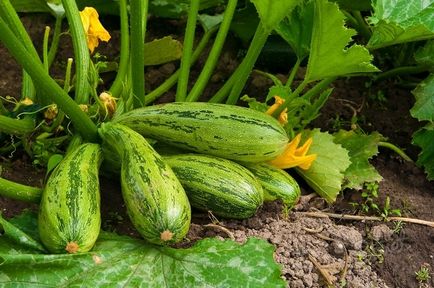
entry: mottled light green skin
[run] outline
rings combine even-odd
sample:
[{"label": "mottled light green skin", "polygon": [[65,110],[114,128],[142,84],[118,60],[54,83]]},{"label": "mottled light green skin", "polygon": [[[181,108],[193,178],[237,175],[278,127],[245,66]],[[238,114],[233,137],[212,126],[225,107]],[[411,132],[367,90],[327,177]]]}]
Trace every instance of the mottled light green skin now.
[{"label": "mottled light green skin", "polygon": [[209,211],[218,216],[233,218],[244,219],[254,215],[257,210],[263,203],[263,193],[261,185],[255,178],[252,173],[242,166],[232,161],[208,155],[190,154],[183,154],[164,157],[164,161],[171,167],[186,190],[189,199],[192,206],[198,209]]},{"label": "mottled light green skin", "polygon": [[68,242],[74,242],[78,244],[78,252],[87,252],[92,248],[99,234],[101,224],[100,207],[100,194],[98,174],[99,168],[102,161],[102,152],[99,144],[92,144],[88,143],[79,146],[65,157],[54,170],[50,176],[43,192],[39,210],[38,221],[38,227],[41,240],[45,247],[52,253],[68,253],[65,249]]},{"label": "mottled light green skin", "polygon": [[263,162],[273,159],[283,152],[288,142],[288,138],[283,128],[277,120],[267,114],[248,108],[232,105],[198,102],[175,102],[136,109],[117,117],[114,121],[125,125],[147,137],[153,138],[187,150],[239,161],[252,162]]},{"label": "mottled light green skin", "polygon": [[300,188],[298,184],[293,177],[283,170],[270,165],[265,163],[258,164],[244,164],[244,166],[252,172],[262,185],[264,192],[264,201],[273,201],[277,199],[281,199],[286,206],[292,207],[298,202],[301,194]]},{"label": "mottled light green skin", "polygon": [[[152,243],[161,245],[178,242],[184,238],[189,229],[191,217],[191,208],[186,194],[181,184],[169,166],[163,161],[161,157],[141,135],[126,126],[108,123],[103,125],[100,129],[100,134],[104,140],[104,144],[112,146],[118,153],[121,160],[121,183],[123,196],[131,222],[144,239]],[[161,234],[165,231],[170,231],[173,235],[172,239],[165,241],[161,240]]]}]

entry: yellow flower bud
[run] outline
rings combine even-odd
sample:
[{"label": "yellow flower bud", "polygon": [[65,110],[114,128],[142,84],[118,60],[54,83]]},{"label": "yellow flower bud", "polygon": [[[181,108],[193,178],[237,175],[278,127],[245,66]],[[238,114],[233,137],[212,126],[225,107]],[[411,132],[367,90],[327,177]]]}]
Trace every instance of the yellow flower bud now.
[{"label": "yellow flower bud", "polygon": [[102,92],[99,97],[99,98],[102,102],[104,105],[109,116],[112,116],[116,110],[117,105],[116,101],[117,99],[106,92]]},{"label": "yellow flower bud", "polygon": [[44,112],[44,118],[47,120],[51,120],[55,119],[58,114],[58,109],[56,104],[51,104]]}]

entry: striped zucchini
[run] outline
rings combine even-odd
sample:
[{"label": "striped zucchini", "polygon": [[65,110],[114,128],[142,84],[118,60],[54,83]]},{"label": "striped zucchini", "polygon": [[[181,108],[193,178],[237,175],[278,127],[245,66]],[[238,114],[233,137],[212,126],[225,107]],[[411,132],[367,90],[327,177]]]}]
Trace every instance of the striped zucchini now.
[{"label": "striped zucchini", "polygon": [[140,134],[121,124],[106,123],[98,130],[105,143],[116,151],[121,161],[121,178],[122,192],[129,216],[133,225],[146,240],[155,244],[168,244],[180,241],[188,233],[191,217],[191,208],[186,194],[181,184],[171,169]]},{"label": "striped zucchini", "polygon": [[262,185],[264,192],[264,201],[272,201],[277,199],[281,199],[283,203],[289,207],[293,207],[299,200],[301,193],[300,188],[298,184],[293,177],[283,170],[270,165],[265,163],[255,164],[248,163],[243,165],[247,168],[252,172]]},{"label": "striped zucchini", "polygon": [[278,121],[269,115],[252,109],[233,105],[197,102],[175,102],[136,109],[121,115],[113,120],[129,127],[147,137],[153,138],[184,149],[201,153],[239,161],[252,162],[263,162],[273,159],[283,152],[288,141],[286,133]]},{"label": "striped zucchini", "polygon": [[229,160],[207,155],[195,154],[182,154],[164,157],[164,161],[171,167],[186,190],[189,199],[192,206],[201,210],[210,211],[214,214],[222,217],[243,219],[252,216],[263,202],[263,196],[262,187],[250,171],[238,164]]},{"label": "striped zucchini", "polygon": [[53,253],[73,253],[89,251],[93,246],[99,234],[101,222],[100,209],[100,197],[98,172],[102,159],[102,153],[99,145],[87,143],[79,146],[69,153],[65,157],[54,170],[50,176],[43,192],[39,210],[38,221],[39,234],[42,242],[49,251]]}]

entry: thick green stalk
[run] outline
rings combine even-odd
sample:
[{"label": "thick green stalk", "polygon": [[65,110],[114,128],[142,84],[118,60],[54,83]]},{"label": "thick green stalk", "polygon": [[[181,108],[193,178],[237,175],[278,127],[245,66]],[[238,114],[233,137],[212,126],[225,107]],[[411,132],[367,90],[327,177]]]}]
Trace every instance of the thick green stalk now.
[{"label": "thick green stalk", "polygon": [[388,78],[397,76],[401,75],[416,74],[424,72],[429,70],[430,67],[427,65],[421,65],[417,66],[403,66],[395,68],[379,74],[374,77],[374,80],[377,81],[383,80]]},{"label": "thick green stalk", "polygon": [[131,62],[131,76],[133,100],[133,104],[134,108],[142,107],[144,102],[145,89],[144,66],[144,46],[146,21],[145,24],[142,22],[146,20],[148,4],[148,0],[131,0],[130,3],[131,39],[131,52],[130,56]]},{"label": "thick green stalk", "polygon": [[43,63],[45,70],[49,73],[48,53],[48,40],[50,31],[50,27],[48,26],[46,26],[43,41]]},{"label": "thick green stalk", "polygon": [[228,32],[232,21],[233,15],[237,5],[237,0],[229,0],[225,11],[223,20],[221,24],[212,48],[210,52],[206,62],[195,84],[187,97],[186,101],[191,102],[197,101],[205,88],[214,70],[218,60]]},{"label": "thick green stalk", "polygon": [[90,56],[86,36],[81,19],[77,5],[75,0],[62,0],[62,2],[68,22],[72,38],[75,62],[75,101],[79,104],[87,104],[89,100],[89,86],[88,77],[90,61]]},{"label": "thick green stalk", "polygon": [[42,189],[40,188],[28,186],[11,181],[5,179],[0,177],[0,195],[9,198],[22,201],[34,203],[39,203],[42,193]]},{"label": "thick green stalk", "polygon": [[129,29],[128,16],[127,5],[126,0],[119,0],[120,23],[121,31],[120,37],[121,35],[120,44],[121,47],[120,52],[120,56],[119,67],[117,72],[116,77],[111,86],[109,90],[111,94],[115,97],[119,97],[123,89],[123,86],[125,82],[125,78],[127,77],[129,65]]},{"label": "thick green stalk", "polygon": [[[163,94],[167,92],[172,87],[176,84],[177,81],[180,74],[180,70],[179,69],[174,73],[165,81],[158,87],[148,94],[146,95],[145,102],[145,106],[155,101],[159,97]],[[204,34],[202,38],[196,48],[192,56],[192,66],[196,62],[206,46],[212,36],[216,30],[216,28],[212,28]]]},{"label": "thick green stalk", "polygon": [[261,22],[260,22],[256,30],[255,34],[245,57],[237,69],[236,81],[235,81],[228,98],[226,102],[228,104],[236,104],[241,93],[259,55],[262,49],[265,44],[268,37],[269,33],[263,26]]},{"label": "thick green stalk", "polygon": [[360,11],[353,11],[353,15],[358,24],[356,28],[357,28],[357,30],[364,38],[367,42],[369,40],[372,34],[372,32],[370,29],[370,28],[362,16]]},{"label": "thick green stalk", "polygon": [[[0,16],[7,24],[16,36],[25,46],[30,54],[36,59],[40,60],[37,52],[33,44],[31,39],[19,18],[19,17],[11,4],[9,0],[2,0],[0,3]],[[24,71],[23,72],[22,89],[21,93],[22,99],[27,98],[35,100],[36,94],[35,88],[29,75]]]},{"label": "thick green stalk", "polygon": [[23,135],[29,133],[33,131],[35,127],[33,119],[29,117],[25,117],[22,119],[16,119],[12,118],[2,115],[0,115],[0,132],[16,135]]},{"label": "thick green stalk", "polygon": [[50,67],[54,60],[58,49],[58,45],[59,43],[62,25],[63,17],[57,16],[56,19],[55,23],[54,30],[50,47],[48,54],[48,61],[49,67]]},{"label": "thick green stalk", "polygon": [[380,147],[384,147],[390,149],[396,153],[400,156],[405,160],[409,162],[413,162],[413,160],[401,149],[395,145],[391,143],[387,142],[379,142],[378,145]]},{"label": "thick green stalk", "polygon": [[230,92],[234,84],[237,80],[238,70],[235,70],[233,74],[231,76],[225,83],[217,92],[208,102],[213,103],[222,103],[226,98]]},{"label": "thick green stalk", "polygon": [[191,59],[192,55],[196,25],[200,2],[199,0],[191,0],[190,5],[187,22],[184,39],[183,46],[183,53],[181,61],[180,70],[180,74],[177,86],[176,101],[185,101],[187,96],[189,73],[191,65]]},{"label": "thick green stalk", "polygon": [[21,65],[32,78],[35,84],[39,89],[43,90],[43,95],[53,102],[57,104],[59,108],[65,112],[72,121],[77,131],[85,138],[89,141],[98,141],[97,127],[91,120],[68,95],[46,72],[43,67],[41,62],[35,59],[30,55],[25,47],[17,38],[9,28],[5,22],[0,17],[0,40],[19,64]]}]

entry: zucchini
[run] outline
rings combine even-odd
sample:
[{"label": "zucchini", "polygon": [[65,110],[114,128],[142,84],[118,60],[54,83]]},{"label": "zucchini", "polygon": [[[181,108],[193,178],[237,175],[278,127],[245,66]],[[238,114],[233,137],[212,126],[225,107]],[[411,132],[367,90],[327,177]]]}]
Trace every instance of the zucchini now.
[{"label": "zucchini", "polygon": [[177,242],[183,239],[188,232],[191,218],[191,208],[186,194],[181,184],[169,166],[163,161],[161,157],[141,135],[129,128],[120,124],[107,123],[100,126],[99,133],[104,141],[103,145],[108,145],[110,149],[116,151],[121,162],[121,183],[123,196],[131,222],[144,239],[151,243],[158,244],[168,244]]},{"label": "zucchini", "polygon": [[289,207],[293,207],[299,200],[301,193],[300,188],[298,184],[293,177],[283,170],[275,167],[271,165],[264,163],[257,164],[245,163],[244,166],[252,172],[262,185],[264,192],[264,201],[273,201],[277,199],[281,199],[284,204]]},{"label": "zucchini", "polygon": [[89,251],[93,246],[99,234],[101,222],[100,209],[100,197],[98,173],[99,167],[102,161],[102,153],[99,145],[87,143],[79,146],[69,153],[65,157],[52,172],[43,191],[38,216],[38,227],[41,240],[45,247],[52,253],[73,253]]},{"label": "zucchini", "polygon": [[218,216],[242,219],[252,216],[263,203],[263,194],[261,186],[252,173],[242,166],[232,161],[208,155],[194,154],[182,154],[180,155],[173,155],[164,157],[164,161],[171,167],[186,190],[191,205],[196,208],[202,210],[209,211]]},{"label": "zucchini", "polygon": [[176,102],[139,108],[121,115],[113,120],[129,127],[145,136],[191,151],[244,162],[262,162],[274,159],[283,152],[289,140],[285,131],[278,121],[269,115],[252,109],[233,105],[198,102]]}]

